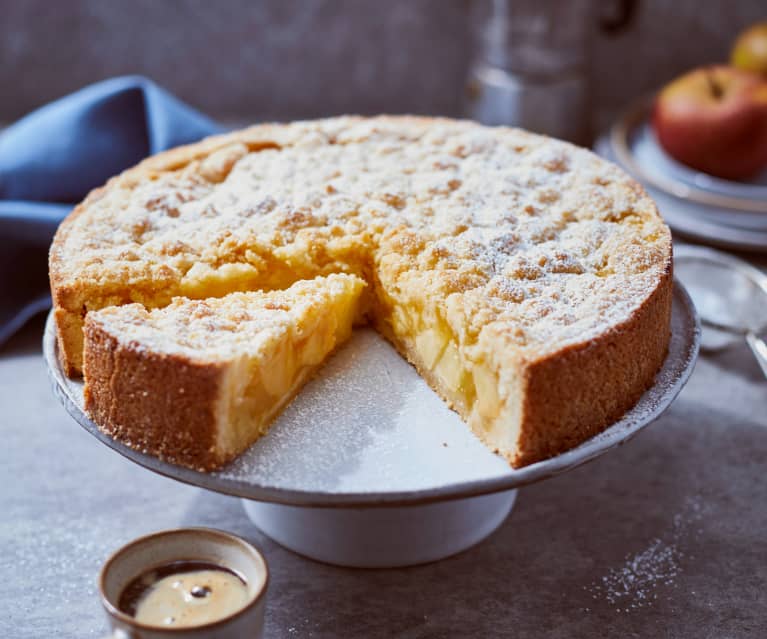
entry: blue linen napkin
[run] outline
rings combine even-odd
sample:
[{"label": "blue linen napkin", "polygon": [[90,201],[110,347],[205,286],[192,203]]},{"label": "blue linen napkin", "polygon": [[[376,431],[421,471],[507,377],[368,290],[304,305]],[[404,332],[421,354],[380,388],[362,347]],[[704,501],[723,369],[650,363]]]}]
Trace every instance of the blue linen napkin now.
[{"label": "blue linen napkin", "polygon": [[50,305],[47,269],[47,252],[57,226],[75,204],[82,200],[90,190],[105,183],[109,178],[152,154],[224,130],[220,125],[177,99],[147,78],[131,76],[110,79],[87,87],[36,110],[0,133],[0,346],[32,316]]}]

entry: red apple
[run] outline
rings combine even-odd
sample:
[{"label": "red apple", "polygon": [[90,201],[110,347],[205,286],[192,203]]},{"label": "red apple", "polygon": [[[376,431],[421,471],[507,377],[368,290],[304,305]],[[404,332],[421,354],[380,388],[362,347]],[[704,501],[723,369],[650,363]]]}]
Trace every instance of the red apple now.
[{"label": "red apple", "polygon": [[682,76],[665,87],[656,98],[652,117],[653,127],[662,147],[675,159],[695,169],[723,178],[737,180],[750,178],[767,166],[767,81],[756,73],[721,65],[697,69]]}]

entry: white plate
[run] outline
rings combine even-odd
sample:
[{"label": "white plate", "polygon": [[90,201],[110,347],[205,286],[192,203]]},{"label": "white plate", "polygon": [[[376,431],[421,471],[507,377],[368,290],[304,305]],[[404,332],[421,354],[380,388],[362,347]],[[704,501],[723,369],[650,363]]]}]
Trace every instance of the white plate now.
[{"label": "white plate", "polygon": [[764,211],[753,211],[733,209],[723,209],[716,206],[699,206],[698,214],[718,224],[742,227],[748,229],[767,230],[767,178],[758,179],[751,182],[737,182],[720,179],[691,169],[674,160],[661,147],[649,123],[645,121],[633,129],[629,142],[630,147],[636,161],[644,170],[653,175],[656,181],[664,176],[686,186],[691,190],[696,189],[702,192],[713,194],[736,201],[743,200],[763,205]]},{"label": "white plate", "polygon": [[645,169],[659,177],[665,176],[692,187],[725,197],[763,202],[767,201],[767,170],[749,181],[734,181],[720,178],[698,171],[679,162],[665,152],[660,144],[646,115],[640,122],[627,130],[630,137],[629,144],[636,159]]},{"label": "white plate", "polygon": [[58,361],[53,315],[49,315],[44,337],[44,352],[55,391],[71,416],[95,437],[128,458],[162,475],[219,492],[261,501],[302,506],[354,506],[419,504],[506,491],[574,468],[625,442],[654,420],[669,406],[689,377],[699,350],[700,329],[694,307],[682,285],[674,284],[671,349],[656,381],[633,409],[604,432],[564,454],[515,470],[479,442],[456,414],[447,407],[395,350],[372,330],[358,330],[348,344],[330,359],[316,379],[309,383],[272,426],[269,433],[223,470],[207,474],[171,464],[127,447],[100,432],[83,411],[82,382],[65,377]]}]

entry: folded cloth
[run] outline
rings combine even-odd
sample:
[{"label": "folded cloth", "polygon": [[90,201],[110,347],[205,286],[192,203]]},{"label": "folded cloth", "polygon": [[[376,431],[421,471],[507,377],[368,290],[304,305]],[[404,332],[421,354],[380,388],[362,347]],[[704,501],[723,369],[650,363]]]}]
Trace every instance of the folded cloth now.
[{"label": "folded cloth", "polygon": [[47,252],[57,226],[75,204],[83,199],[90,190],[105,183],[108,178],[135,164],[145,157],[168,148],[193,141],[222,130],[220,125],[182,102],[146,78],[133,76],[110,79],[87,87],[36,110],[0,133],[0,346],[30,317],[50,305],[47,271]]}]

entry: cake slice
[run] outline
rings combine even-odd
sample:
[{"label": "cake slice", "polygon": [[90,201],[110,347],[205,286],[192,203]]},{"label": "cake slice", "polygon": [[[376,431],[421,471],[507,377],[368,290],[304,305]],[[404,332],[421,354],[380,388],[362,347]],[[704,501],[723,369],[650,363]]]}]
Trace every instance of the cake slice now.
[{"label": "cake slice", "polygon": [[337,274],[298,282],[285,290],[239,293],[203,300],[176,298],[165,308],[149,310],[139,304],[115,306],[88,313],[85,322],[84,375],[85,410],[104,432],[135,448],[175,463],[202,470],[217,468],[235,457],[266,432],[271,421],[336,347],[348,338],[361,310],[360,299],[365,283],[353,275]]}]

